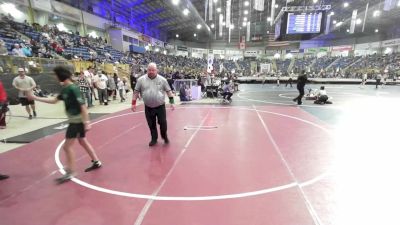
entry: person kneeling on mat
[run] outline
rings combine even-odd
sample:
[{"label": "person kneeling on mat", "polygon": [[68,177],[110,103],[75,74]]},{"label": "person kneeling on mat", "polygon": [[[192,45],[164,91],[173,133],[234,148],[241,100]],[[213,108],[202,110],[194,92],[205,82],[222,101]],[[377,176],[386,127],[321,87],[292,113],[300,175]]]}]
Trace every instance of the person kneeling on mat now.
[{"label": "person kneeling on mat", "polygon": [[332,102],[328,101],[329,98],[326,91],[324,86],[321,86],[319,91],[318,92],[316,96],[316,101],[315,99],[314,104],[332,104]]},{"label": "person kneeling on mat", "polygon": [[190,95],[190,90],[188,86],[186,85],[182,85],[179,91],[180,101],[189,101],[191,100]]},{"label": "person kneeling on mat", "polygon": [[228,101],[229,103],[232,102],[231,96],[233,95],[232,91],[231,90],[231,86],[229,82],[230,81],[226,81],[223,87],[223,91],[222,95],[225,103],[225,101]]}]

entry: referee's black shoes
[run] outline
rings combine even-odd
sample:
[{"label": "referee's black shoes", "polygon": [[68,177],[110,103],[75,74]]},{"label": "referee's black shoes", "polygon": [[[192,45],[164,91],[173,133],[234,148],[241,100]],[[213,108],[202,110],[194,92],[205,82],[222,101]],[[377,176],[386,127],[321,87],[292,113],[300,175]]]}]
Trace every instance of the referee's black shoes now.
[{"label": "referee's black shoes", "polygon": [[156,145],[157,143],[157,141],[155,140],[153,140],[149,142],[149,145],[150,147]]},{"label": "referee's black shoes", "polygon": [[0,180],[4,180],[9,178],[9,176],[7,175],[0,174]]}]

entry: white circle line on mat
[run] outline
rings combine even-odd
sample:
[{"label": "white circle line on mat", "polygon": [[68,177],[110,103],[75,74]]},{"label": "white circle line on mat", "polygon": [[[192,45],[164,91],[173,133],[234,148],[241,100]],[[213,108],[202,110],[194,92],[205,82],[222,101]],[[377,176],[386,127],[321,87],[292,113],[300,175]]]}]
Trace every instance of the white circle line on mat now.
[{"label": "white circle line on mat", "polygon": [[[303,187],[311,185],[325,178],[328,174],[330,173],[326,172],[304,182],[299,183],[293,182],[269,188],[254,191],[231,194],[221,195],[199,196],[159,196],[142,194],[118,191],[105,188],[90,184],[77,178],[72,178],[72,181],[80,185],[90,189],[109,194],[126,197],[143,199],[165,201],[200,201],[219,200],[241,198],[253,196],[261,195],[284,190],[299,186]],[[306,123],[323,130],[328,133],[330,133],[329,130],[315,123],[296,117],[284,114],[268,111],[254,109],[250,108],[228,107],[177,107],[176,109],[192,108],[215,109],[219,108],[224,109],[232,108],[253,111],[257,111],[262,113],[266,113],[289,118],[300,121]],[[65,171],[62,164],[59,156],[60,154],[61,148],[65,140],[63,140],[57,147],[55,153],[55,161],[59,169],[60,173],[65,174]],[[105,118],[98,121],[92,123],[94,124],[99,123],[106,120],[143,112],[142,110],[137,112],[127,113]]]}]

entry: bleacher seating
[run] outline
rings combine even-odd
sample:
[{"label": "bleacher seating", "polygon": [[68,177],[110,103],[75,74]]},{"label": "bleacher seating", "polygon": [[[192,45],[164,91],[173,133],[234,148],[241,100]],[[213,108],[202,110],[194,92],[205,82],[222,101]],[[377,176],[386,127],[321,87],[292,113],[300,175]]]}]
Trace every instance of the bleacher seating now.
[{"label": "bleacher seating", "polygon": [[[52,57],[52,54],[58,54],[70,59],[80,58],[86,60],[111,63],[118,62],[126,64],[133,64],[142,67],[151,62],[155,62],[162,68],[168,68],[186,75],[190,71],[204,71],[208,65],[206,59],[167,55],[159,53],[149,52],[142,54],[127,54],[114,49],[100,38],[83,37],[78,34],[73,34],[60,31],[54,26],[37,26],[33,27],[26,23],[20,23],[13,21],[8,18],[3,18],[0,21],[0,37],[5,43],[7,49],[10,54],[15,44],[24,44],[27,48],[31,48],[34,57]],[[307,69],[315,76],[334,77],[340,76],[345,78],[356,77],[362,72],[366,70],[371,71],[378,71],[382,74],[385,70],[390,74],[396,74],[400,72],[400,54],[379,55],[378,54],[360,57],[332,57],[326,56],[318,58],[313,57],[295,58],[294,61],[293,70],[296,71]],[[223,59],[214,59],[214,69],[217,74],[222,66],[228,72],[234,70],[240,73],[246,74],[250,73],[252,60],[257,63],[272,63],[267,59],[260,60],[250,59],[245,59],[236,61]],[[292,60],[289,58],[284,60],[276,60],[277,70],[286,73]],[[25,36],[32,40],[25,40]]]}]

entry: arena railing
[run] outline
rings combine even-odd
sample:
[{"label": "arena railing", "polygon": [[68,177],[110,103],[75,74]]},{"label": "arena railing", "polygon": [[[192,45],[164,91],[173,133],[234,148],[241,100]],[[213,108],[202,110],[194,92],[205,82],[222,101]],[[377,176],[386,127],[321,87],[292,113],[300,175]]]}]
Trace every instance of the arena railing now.
[{"label": "arena railing", "polygon": [[43,58],[29,57],[30,58],[11,56],[0,56],[0,73],[1,75],[5,74],[10,75],[16,75],[19,67],[26,68],[28,73],[36,74],[41,73],[51,73],[54,67],[63,65],[72,68],[73,64],[66,60],[54,59]]}]

